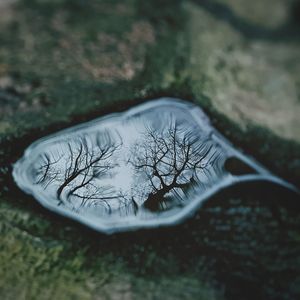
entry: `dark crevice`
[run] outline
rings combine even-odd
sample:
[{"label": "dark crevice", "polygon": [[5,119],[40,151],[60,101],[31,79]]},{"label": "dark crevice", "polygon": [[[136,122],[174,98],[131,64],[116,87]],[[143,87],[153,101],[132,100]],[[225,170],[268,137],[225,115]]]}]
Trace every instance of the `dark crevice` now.
[{"label": "dark crevice", "polygon": [[257,171],[256,171],[244,162],[239,159],[235,157],[230,157],[230,158],[226,160],[224,166],[225,170],[229,172],[233,175],[242,175],[253,174],[257,174]]}]

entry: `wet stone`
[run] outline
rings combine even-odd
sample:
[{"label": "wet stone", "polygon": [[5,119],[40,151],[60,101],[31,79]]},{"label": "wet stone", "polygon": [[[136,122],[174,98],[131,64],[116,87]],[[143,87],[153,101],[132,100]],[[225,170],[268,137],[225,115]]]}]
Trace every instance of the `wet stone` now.
[{"label": "wet stone", "polygon": [[51,210],[105,233],[176,224],[192,214],[207,199],[222,188],[244,181],[267,180],[292,188],[289,184],[274,176],[261,166],[235,149],[224,137],[213,128],[204,112],[194,104],[171,98],[163,98],[134,107],[123,113],[113,114],[62,131],[37,141],[26,150],[24,156],[14,166],[13,176],[19,187],[36,198],[42,205]]}]

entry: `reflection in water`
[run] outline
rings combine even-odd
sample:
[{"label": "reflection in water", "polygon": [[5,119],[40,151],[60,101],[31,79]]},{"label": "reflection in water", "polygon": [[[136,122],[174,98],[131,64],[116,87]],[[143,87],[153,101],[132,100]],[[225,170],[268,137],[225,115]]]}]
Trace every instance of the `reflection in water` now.
[{"label": "reflection in water", "polygon": [[[108,232],[144,227],[174,224],[188,215],[198,207],[201,202],[222,188],[243,181],[262,179],[276,182],[289,187],[288,184],[273,176],[263,168],[234,149],[210,124],[207,118],[200,108],[188,103],[172,99],[162,99],[141,105],[121,114],[108,116],[61,132],[38,141],[28,148],[24,156],[14,167],[14,177],[18,185],[25,191],[34,195],[44,206],[80,221],[96,229]],[[233,158],[242,163],[237,165],[247,166],[250,174],[237,170],[232,174],[224,165]]]},{"label": "reflection in water", "polygon": [[142,193],[138,199],[142,199],[143,207],[155,211],[163,209],[177,202],[179,205],[184,203],[185,197],[179,196],[191,188],[200,185],[204,176],[209,180],[222,175],[221,170],[218,175],[209,173],[215,171],[213,168],[219,165],[218,160],[223,164],[222,152],[212,140],[209,136],[201,137],[184,124],[179,124],[175,121],[170,120],[166,127],[156,131],[152,128],[147,128],[143,137],[137,141],[134,147],[132,159],[130,161],[136,171],[140,189]]},{"label": "reflection in water", "polygon": [[112,158],[113,154],[119,149],[121,144],[111,140],[110,133],[106,132],[103,134],[99,132],[96,136],[95,146],[93,145],[87,136],[80,137],[76,140],[61,145],[59,150],[41,154],[37,163],[38,165],[35,169],[36,173],[35,175],[37,179],[36,184],[42,185],[46,191],[51,184],[55,188],[58,205],[72,205],[73,208],[79,209],[86,206],[104,206],[110,213],[111,209],[110,201],[118,197],[114,192],[111,186],[103,186],[96,181],[109,175],[111,171],[116,165]]}]

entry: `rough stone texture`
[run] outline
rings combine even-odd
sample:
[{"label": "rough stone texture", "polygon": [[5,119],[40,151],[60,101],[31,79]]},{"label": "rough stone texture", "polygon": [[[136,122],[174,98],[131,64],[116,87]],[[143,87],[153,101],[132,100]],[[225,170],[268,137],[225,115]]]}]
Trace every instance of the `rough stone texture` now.
[{"label": "rough stone texture", "polygon": [[221,0],[218,2],[227,5],[236,15],[244,20],[266,28],[274,29],[284,24],[290,17],[290,7],[294,1],[292,0],[274,0],[254,1],[232,0]]},{"label": "rough stone texture", "polygon": [[[76,123],[116,110],[122,110],[142,100],[164,95],[192,99],[203,106],[217,127],[236,144],[275,171],[299,184],[300,174],[299,141],[299,24],[295,18],[299,13],[299,1],[272,0],[150,1],[93,1],[91,6],[80,0],[1,0],[0,5],[0,274],[0,299],[135,299],[298,299],[300,294],[299,237],[299,207],[286,194],[275,191],[254,194],[254,188],[242,193],[227,194],[220,200],[213,200],[189,222],[168,231],[132,233],[122,236],[105,237],[94,233],[41,209],[34,200],[17,190],[10,177],[11,164],[19,158],[26,146],[39,137]],[[291,14],[290,8],[293,2],[298,9]]]},{"label": "rough stone texture", "polygon": [[[147,18],[139,18],[139,6],[133,1],[129,1],[125,4],[118,2],[112,4],[108,1],[94,2],[88,6],[79,0],[73,2],[68,0],[56,1],[7,1],[0,13],[7,16],[8,12],[14,17],[5,21],[1,26],[1,44],[7,45],[0,48],[0,90],[1,94],[0,105],[0,133],[11,134],[31,128],[36,128],[58,122],[69,120],[71,115],[90,110],[101,106],[104,101],[101,91],[108,88],[114,89],[113,85],[121,81],[126,85],[144,70],[147,52],[154,44],[156,40],[156,35],[154,27]],[[127,94],[120,88],[118,98],[122,97],[134,98],[133,93]],[[25,92],[19,93],[18,85],[29,87]],[[28,113],[33,113],[34,123],[27,119]]]},{"label": "rough stone texture", "polygon": [[[191,41],[190,71],[193,81],[197,83],[201,82],[201,91],[209,98],[216,109],[238,124],[244,129],[251,123],[268,129],[283,138],[300,141],[300,103],[299,99],[300,47],[300,41],[285,41],[283,35],[282,40],[272,39],[272,31],[262,39],[249,37],[225,19],[218,19],[217,13],[215,15],[196,4],[189,3],[186,7],[190,17],[190,23],[189,32]],[[249,22],[248,27],[253,26],[257,23],[266,26],[266,24],[261,22],[263,17],[274,22],[278,21],[279,27],[283,21],[281,16],[277,15],[277,11],[287,11],[286,1],[276,1],[275,8],[266,1],[252,1],[242,7],[240,1],[222,1],[231,12],[238,18],[244,17],[246,13],[249,18],[245,18],[245,22]],[[256,16],[260,21],[255,22],[252,16]],[[251,6],[252,9],[247,10],[247,6]]]}]

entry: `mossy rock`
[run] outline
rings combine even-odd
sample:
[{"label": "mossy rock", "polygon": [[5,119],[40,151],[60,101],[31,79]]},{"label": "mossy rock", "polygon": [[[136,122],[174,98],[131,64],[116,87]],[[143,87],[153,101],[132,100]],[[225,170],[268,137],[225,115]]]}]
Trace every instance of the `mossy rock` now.
[{"label": "mossy rock", "polygon": [[[300,52],[300,40],[295,34],[295,26],[291,26],[291,3],[287,1],[254,1],[243,7],[240,1],[228,1],[214,2],[205,1],[196,1],[185,3],[185,8],[189,17],[187,34],[190,40],[190,53],[185,74],[190,80],[190,87],[195,99],[206,108],[213,118],[217,127],[222,131],[233,141],[251,155],[255,157],[274,171],[294,182],[299,183],[300,176],[299,159],[300,125],[299,121],[300,109],[299,92]],[[270,18],[274,22],[273,26],[267,22]],[[260,16],[259,20],[254,20],[255,16]],[[266,22],[261,22],[264,15]],[[246,8],[251,5],[251,9]]]},{"label": "mossy rock", "polygon": [[194,101],[203,107],[216,127],[237,146],[260,161],[273,171],[296,184],[300,183],[299,132],[299,42],[289,10],[293,1],[275,0],[253,1],[245,6],[241,1],[222,0],[218,1],[101,1],[60,0],[6,0],[0,2],[0,45],[0,80],[0,298],[5,299],[140,299],[295,299],[299,294],[299,208],[294,200],[284,201],[291,197],[273,187],[252,189],[241,192],[235,190],[215,197],[189,221],[174,228],[132,233],[107,237],[93,232],[44,210],[31,198],[18,191],[10,176],[12,164],[20,157],[27,146],[39,137],[107,113],[124,110],[140,102],[166,95]]}]

